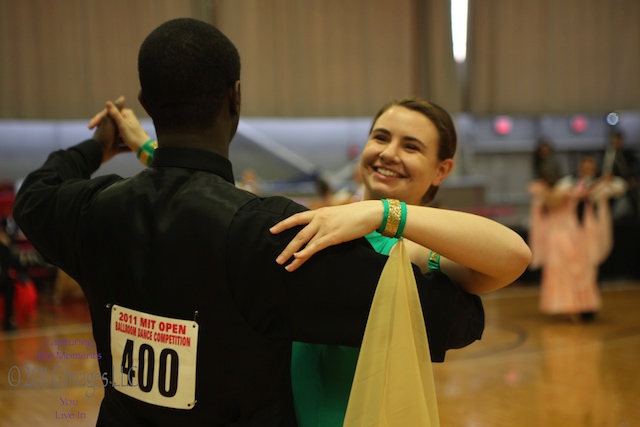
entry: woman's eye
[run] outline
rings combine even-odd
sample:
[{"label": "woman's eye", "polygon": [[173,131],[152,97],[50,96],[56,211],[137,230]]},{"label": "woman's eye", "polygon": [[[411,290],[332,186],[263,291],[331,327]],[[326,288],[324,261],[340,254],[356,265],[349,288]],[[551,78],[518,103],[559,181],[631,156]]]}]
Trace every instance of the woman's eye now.
[{"label": "woman's eye", "polygon": [[377,141],[386,142],[388,141],[388,137],[384,135],[375,135],[374,134],[373,139]]}]

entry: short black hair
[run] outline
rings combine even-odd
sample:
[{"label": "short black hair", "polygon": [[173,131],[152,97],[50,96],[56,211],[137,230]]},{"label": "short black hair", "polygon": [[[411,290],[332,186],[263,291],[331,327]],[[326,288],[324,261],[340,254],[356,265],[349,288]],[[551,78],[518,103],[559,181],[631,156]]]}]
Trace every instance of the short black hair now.
[{"label": "short black hair", "polygon": [[141,45],[138,58],[138,69],[142,94],[146,107],[154,122],[157,131],[202,129],[211,125],[222,104],[226,91],[231,88],[240,77],[240,58],[237,49],[225,35],[215,27],[205,22],[190,18],[177,18],[164,23],[151,32]]}]

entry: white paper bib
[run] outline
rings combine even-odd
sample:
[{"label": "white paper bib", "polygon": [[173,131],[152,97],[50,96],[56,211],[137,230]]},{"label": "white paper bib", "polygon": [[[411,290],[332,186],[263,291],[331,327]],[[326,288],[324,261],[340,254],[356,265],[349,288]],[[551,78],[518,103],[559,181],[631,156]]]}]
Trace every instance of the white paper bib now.
[{"label": "white paper bib", "polygon": [[183,320],[153,315],[113,304],[111,308],[111,353],[113,364],[113,381],[112,386],[122,393],[139,400],[154,405],[178,409],[192,409],[196,404],[195,392],[196,384],[198,333],[199,325],[193,320]]}]

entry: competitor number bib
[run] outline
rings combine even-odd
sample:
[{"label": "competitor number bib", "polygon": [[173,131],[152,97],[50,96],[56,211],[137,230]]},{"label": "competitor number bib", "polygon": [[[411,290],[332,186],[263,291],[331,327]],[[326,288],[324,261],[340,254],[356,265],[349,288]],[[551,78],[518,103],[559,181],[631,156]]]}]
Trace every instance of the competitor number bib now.
[{"label": "competitor number bib", "polygon": [[193,320],[184,320],[158,316],[119,306],[113,305],[111,309],[111,351],[113,367],[113,386],[120,392],[141,401],[154,405],[178,409],[191,409],[195,406],[196,366],[199,325]]}]

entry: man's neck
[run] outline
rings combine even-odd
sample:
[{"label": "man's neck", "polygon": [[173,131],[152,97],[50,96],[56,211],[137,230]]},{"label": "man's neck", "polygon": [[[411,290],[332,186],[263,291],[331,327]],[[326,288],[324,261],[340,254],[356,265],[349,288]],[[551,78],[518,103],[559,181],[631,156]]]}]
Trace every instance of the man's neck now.
[{"label": "man's neck", "polygon": [[212,130],[194,131],[170,132],[158,133],[158,147],[194,148],[216,153],[228,159],[229,145],[229,136]]}]

